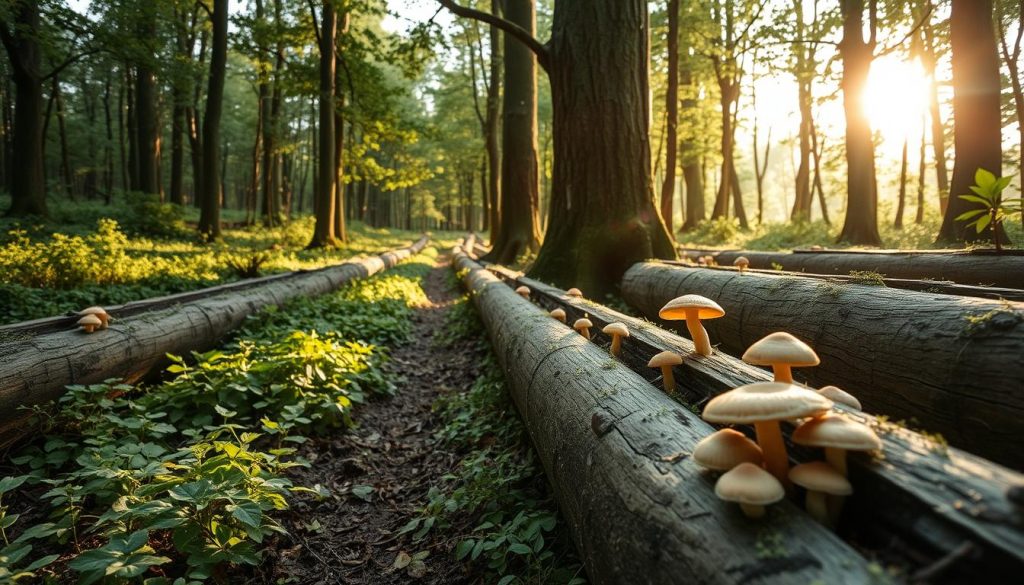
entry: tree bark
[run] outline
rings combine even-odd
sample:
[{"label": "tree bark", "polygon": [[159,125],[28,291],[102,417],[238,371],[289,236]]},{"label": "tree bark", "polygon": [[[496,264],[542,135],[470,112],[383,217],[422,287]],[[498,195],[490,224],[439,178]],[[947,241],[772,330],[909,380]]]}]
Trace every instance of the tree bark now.
[{"label": "tree bark", "polygon": [[18,2],[12,7],[14,20],[12,28],[6,23],[0,23],[0,37],[6,50],[11,66],[11,77],[15,87],[15,106],[12,148],[11,206],[7,211],[8,216],[25,216],[34,215],[44,217],[48,215],[43,164],[43,100],[41,64],[42,52],[39,44],[40,26],[39,4],[31,1]]},{"label": "tree bark", "polygon": [[332,0],[324,0],[321,15],[319,88],[320,92],[319,111],[319,153],[317,186],[314,198],[315,220],[314,234],[308,248],[330,247],[336,245],[334,216],[335,212],[335,199],[334,194],[336,174],[335,163],[334,109],[335,83],[335,40],[337,28],[337,19]]},{"label": "tree bark", "polygon": [[[938,81],[936,73],[938,59],[936,54],[934,32],[930,15],[923,23],[921,33],[923,40],[921,62],[930,81],[929,88],[929,112],[937,185],[939,194],[940,212],[945,214],[949,197],[949,181],[946,163],[945,126],[942,120],[938,94]],[[924,0],[924,4],[920,10],[926,10],[930,14],[934,13],[932,0]]]},{"label": "tree bark", "polygon": [[[1013,43],[1008,43],[1005,24],[1000,17],[999,36],[1001,53],[1008,70],[1014,102],[1014,110],[1017,122],[1019,135],[1018,148],[1019,149],[1017,178],[1019,195],[1024,197],[1024,84],[1020,67],[1020,58],[1024,36],[1024,0],[1018,0],[1016,20],[1017,32]],[[1024,224],[1024,213],[1021,217],[1022,226]]]},{"label": "tree bark", "polygon": [[811,164],[812,149],[811,140],[811,125],[813,121],[813,108],[812,87],[815,74],[814,67],[814,44],[802,42],[805,37],[806,26],[805,26],[802,0],[793,2],[796,27],[796,38],[802,41],[792,44],[796,55],[795,66],[798,91],[798,103],[800,118],[798,133],[799,141],[799,163],[796,175],[794,204],[791,213],[791,220],[798,221],[810,220],[812,203]]},{"label": "tree bark", "polygon": [[[977,574],[1014,581],[1024,560],[1024,534],[1016,528],[1016,506],[1007,489],[1022,482],[1023,476],[974,455],[938,444],[932,438],[837,405],[845,417],[876,427],[883,445],[884,461],[861,456],[850,459],[850,477],[856,493],[846,504],[839,532],[854,536],[858,545],[870,550],[886,549],[891,563],[903,567],[907,574],[916,574],[958,555],[965,541],[971,542],[971,554],[960,559],[935,582],[962,583]],[[631,317],[585,299],[574,299],[561,290],[495,266],[492,270],[513,286],[525,285],[531,289],[531,298],[546,311],[558,307],[567,313],[567,323],[585,315],[595,324],[595,343],[604,347],[608,338],[599,331],[606,323],[623,322],[632,334],[623,345],[618,361],[657,386],[661,385],[660,372],[647,366],[650,357],[665,350],[684,356],[684,362],[675,368],[677,400],[694,408],[722,392],[742,385],[772,380],[772,373],[718,352],[712,358],[695,357],[693,342],[639,318]],[[818,451],[788,444],[789,451],[798,462],[821,458]],[[970,493],[977,502],[985,502],[985,514],[977,514],[977,509],[963,505],[963,493]],[[792,427],[784,424],[783,431],[788,436]]]},{"label": "tree bark", "polygon": [[55,111],[58,123],[58,131],[60,147],[60,165],[61,179],[66,193],[69,199],[74,200],[74,177],[72,173],[71,168],[66,125],[65,120],[65,109],[58,76],[54,75],[51,79]]},{"label": "tree bark", "polygon": [[[343,49],[338,48],[336,57],[335,72],[336,77],[334,89],[335,98],[334,115],[335,148],[334,153],[335,192],[334,234],[338,243],[344,244],[348,242],[345,216],[344,142],[345,138],[344,128],[343,107],[345,103],[345,93],[342,87],[340,75],[343,63],[341,52]],[[350,14],[347,10],[338,16],[339,22],[338,26],[339,33],[343,38],[348,32]],[[279,55],[283,57],[283,47],[279,47]]]},{"label": "tree bark", "polygon": [[1024,467],[1024,452],[1012,446],[1024,428],[1024,303],[1011,303],[900,290],[896,292],[882,286],[842,284],[809,278],[686,268],[644,262],[631,268],[624,277],[622,291],[625,300],[654,320],[663,304],[684,292],[712,297],[729,312],[724,318],[704,322],[707,332],[723,351],[738,356],[759,338],[782,329],[810,343],[821,359],[821,366],[799,369],[796,375],[816,387],[834,383],[858,397],[867,411],[886,414],[894,420],[915,420],[920,427],[940,434],[952,444],[1016,468]]},{"label": "tree bark", "polygon": [[[598,585],[632,583],[676,583],[682,574],[691,582],[704,584],[751,583],[868,582],[868,562],[835,536],[787,501],[780,502],[761,522],[762,530],[753,530],[735,505],[726,506],[715,499],[712,478],[686,459],[698,441],[715,430],[687,408],[630,370],[609,361],[607,352],[523,299],[460,251],[454,262],[476,306],[507,379],[507,389],[528,430],[591,581]],[[760,532],[768,531],[786,543],[787,561],[783,566],[765,558],[757,544]],[[716,543],[714,550],[694,543]]]},{"label": "tree bark", "polygon": [[[156,57],[147,56],[135,63],[135,120],[138,174],[138,191],[149,194],[160,194],[160,188],[158,180],[158,149],[159,131],[157,123],[157,88],[153,65],[149,60]],[[156,37],[156,20],[155,8],[151,7],[143,10],[139,31],[139,38],[146,45]]]},{"label": "tree bark", "polygon": [[906,202],[908,163],[908,155],[909,137],[905,136],[902,148],[901,159],[901,167],[899,180],[897,209],[893,225],[895,229],[902,229],[903,225],[903,220]]},{"label": "tree bark", "polygon": [[684,48],[681,63],[680,81],[686,96],[681,100],[682,116],[687,122],[680,141],[679,154],[681,161],[686,196],[685,219],[681,231],[688,231],[696,228],[705,218],[705,203],[703,174],[698,143],[696,139],[698,131],[695,127],[696,118],[700,115],[698,111],[697,94],[698,89],[694,83],[692,73],[692,59],[688,54],[688,49]]},{"label": "tree bark", "polygon": [[[539,200],[539,177],[537,147],[537,85],[535,56],[529,49],[507,34],[504,39],[504,80],[502,138],[501,199],[500,227],[489,258],[497,263],[513,263],[520,254],[537,251],[541,245],[538,214]],[[532,35],[535,33],[535,0],[504,0],[504,13],[508,21],[518,25]]]},{"label": "tree bark", "polygon": [[[847,189],[848,193],[846,216],[838,241],[857,245],[878,246],[882,244],[877,225],[877,189],[872,132],[865,109],[863,93],[874,56],[875,40],[875,20],[872,15],[870,39],[865,42],[863,35],[864,0],[840,0],[843,19],[843,35],[840,47],[843,69],[841,85],[843,93],[846,124]],[[873,13],[876,0],[869,0]]]},{"label": "tree bark", "polygon": [[[501,215],[501,159],[498,142],[499,136],[499,121],[501,105],[501,80],[503,72],[503,57],[501,33],[496,27],[490,27],[489,37],[490,55],[489,84],[487,88],[486,107],[486,120],[485,147],[487,155],[488,174],[487,195],[489,202],[489,214],[490,242],[492,246],[500,235]],[[491,11],[495,16],[500,14],[501,0],[491,0]]]},{"label": "tree bark", "polygon": [[212,32],[209,80],[203,126],[203,140],[202,203],[199,224],[199,232],[206,241],[217,240],[221,234],[220,212],[222,191],[220,166],[221,144],[220,128],[222,113],[225,82],[227,53],[227,42],[228,0],[213,0],[213,11],[211,17]]},{"label": "tree bark", "polygon": [[963,200],[958,196],[969,194],[977,169],[986,169],[999,177],[1002,173],[1001,120],[999,59],[992,19],[992,0],[953,0],[951,15],[951,40],[954,96],[953,103],[955,160],[949,201],[937,239],[940,243],[969,242],[1006,237],[1001,232],[995,237],[992,224],[979,233],[955,218],[963,213],[977,208],[978,204]]},{"label": "tree bark", "polygon": [[673,225],[674,215],[673,202],[675,190],[676,171],[677,163],[679,71],[679,15],[680,5],[679,0],[668,0],[668,40],[667,44],[668,58],[668,85],[666,91],[666,151],[665,174],[661,191],[661,215],[670,236],[673,232]]}]

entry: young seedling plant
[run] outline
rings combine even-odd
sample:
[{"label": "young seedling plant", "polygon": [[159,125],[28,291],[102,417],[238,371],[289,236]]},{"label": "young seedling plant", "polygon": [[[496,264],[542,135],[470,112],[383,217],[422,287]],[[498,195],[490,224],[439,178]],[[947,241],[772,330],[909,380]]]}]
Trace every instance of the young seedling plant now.
[{"label": "young seedling plant", "polygon": [[991,225],[993,232],[993,239],[997,253],[1002,251],[1000,236],[1002,223],[1006,219],[1021,214],[1023,198],[1002,200],[1002,192],[1010,183],[1013,175],[998,178],[992,173],[979,167],[975,174],[975,184],[970,187],[974,195],[959,195],[960,199],[976,203],[982,206],[958,215],[956,220],[967,222],[966,227],[974,227],[979,234]]}]

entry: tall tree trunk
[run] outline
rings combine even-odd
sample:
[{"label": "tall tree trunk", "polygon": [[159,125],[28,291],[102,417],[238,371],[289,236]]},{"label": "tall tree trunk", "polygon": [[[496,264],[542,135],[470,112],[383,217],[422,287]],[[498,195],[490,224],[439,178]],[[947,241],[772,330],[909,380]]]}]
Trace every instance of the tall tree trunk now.
[{"label": "tall tree trunk", "polygon": [[58,123],[58,130],[60,149],[60,163],[61,179],[66,193],[71,200],[75,200],[74,187],[74,177],[71,170],[70,158],[68,146],[67,132],[65,120],[65,111],[63,99],[58,76],[54,75],[51,79],[55,111]]},{"label": "tall tree trunk", "polygon": [[209,79],[203,127],[203,145],[204,151],[202,179],[202,201],[199,225],[199,232],[207,242],[219,238],[221,233],[220,216],[221,201],[220,158],[221,141],[220,130],[225,82],[227,51],[227,42],[228,0],[213,0],[211,53]]},{"label": "tall tree trunk", "polygon": [[668,40],[667,44],[668,58],[668,85],[666,91],[666,142],[665,174],[662,186],[660,205],[662,218],[671,237],[672,236],[674,216],[673,202],[675,190],[677,159],[677,140],[679,77],[679,15],[680,5],[679,0],[669,0],[667,8],[668,14]]},{"label": "tall tree trunk", "polygon": [[734,138],[732,107],[734,93],[738,92],[738,88],[723,77],[719,77],[718,82],[719,86],[721,127],[721,154],[722,158],[720,180],[712,213],[712,219],[729,216],[729,200],[732,185],[731,174]]},{"label": "tall tree trunk", "polygon": [[[537,145],[537,88],[535,56],[530,50],[506,34],[504,42],[504,91],[502,139],[501,206],[499,234],[487,259],[498,263],[509,264],[524,252],[536,252],[540,245],[538,210],[539,202],[539,179]],[[505,0],[504,7],[507,20],[520,26],[532,35],[535,31],[535,0]]]},{"label": "tall tree trunk", "polygon": [[898,229],[902,229],[903,225],[903,220],[906,203],[907,180],[908,166],[908,155],[909,137],[905,136],[902,148],[900,177],[899,179],[898,200],[897,209],[894,221],[894,228]]},{"label": "tall tree trunk", "polygon": [[[815,74],[813,67],[813,43],[797,42],[792,49],[796,52],[796,72],[800,118],[798,134],[799,138],[799,165],[796,173],[794,202],[790,218],[795,221],[802,221],[810,219],[812,198],[811,170],[811,150],[810,127],[813,121],[812,104],[812,85]],[[795,0],[794,11],[796,27],[796,39],[805,40],[805,26],[802,0]]]},{"label": "tall tree trunk", "polygon": [[759,225],[763,223],[764,197],[764,179],[766,175],[770,155],[771,139],[771,127],[769,129],[765,145],[764,155],[762,160],[759,150],[758,141],[758,128],[756,114],[755,114],[753,130],[753,147],[755,174],[757,192],[758,218],[757,220]]},{"label": "tall tree trunk", "polygon": [[335,84],[335,41],[337,26],[337,19],[332,0],[324,0],[321,15],[319,88],[320,92],[319,111],[319,155],[317,188],[315,194],[315,222],[314,233],[308,248],[335,246],[335,199],[334,194],[336,173],[335,162],[334,110]]},{"label": "tall tree trunk", "polygon": [[926,125],[922,122],[922,129],[919,153],[919,161],[917,183],[917,206],[915,220],[915,224],[922,225],[924,218],[924,207],[926,160],[926,152],[927,134]]},{"label": "tall tree trunk", "polygon": [[111,101],[111,76],[109,70],[105,77],[103,100],[105,127],[105,134],[106,140],[104,144],[104,174],[103,187],[105,203],[109,205],[112,199],[113,186],[114,164],[113,149],[114,137],[112,124]]},{"label": "tall tree trunk", "polygon": [[[341,49],[336,49],[335,73],[336,77],[334,89],[335,98],[334,113],[335,135],[334,139],[335,143],[334,161],[335,173],[335,201],[334,224],[335,238],[341,245],[348,242],[345,218],[344,143],[345,139],[343,109],[345,102],[345,93],[341,85],[342,60]],[[350,15],[346,7],[346,11],[339,15],[338,32],[343,38],[347,34],[350,20]],[[283,55],[283,47],[279,54]]]},{"label": "tall tree trunk", "polygon": [[681,100],[682,117],[688,121],[680,141],[679,152],[685,185],[685,219],[681,231],[694,230],[705,218],[705,204],[703,174],[698,144],[696,138],[697,131],[693,123],[697,115],[697,88],[692,80],[691,61],[687,50],[682,51],[684,56],[681,60],[680,82],[686,96]]},{"label": "tall tree trunk", "polygon": [[[843,35],[840,47],[843,69],[841,85],[843,92],[846,123],[846,143],[848,175],[847,184],[848,198],[846,216],[839,241],[857,245],[882,246],[877,224],[877,187],[874,156],[874,148],[870,123],[865,110],[863,94],[872,62],[875,43],[875,17],[870,18],[872,22],[870,38],[866,43],[863,36],[864,0],[841,0],[840,4],[843,18]],[[869,0],[873,14],[875,9],[875,0]]]},{"label": "tall tree trunk", "polygon": [[[499,148],[499,120],[501,104],[500,100],[503,58],[501,32],[495,27],[491,27],[489,35],[490,56],[489,84],[487,89],[486,106],[486,126],[485,147],[487,155],[488,172],[487,195],[489,202],[489,212],[490,244],[494,244],[500,235],[501,215],[500,203],[501,167],[501,160]],[[501,0],[491,0],[491,14],[500,15]]]},{"label": "tall tree trunk", "polygon": [[831,223],[822,183],[822,175],[820,165],[821,158],[824,150],[824,144],[819,144],[819,139],[816,131],[816,127],[813,121],[810,128],[814,169],[813,183],[814,189],[817,193],[818,199],[823,221],[831,227]]},{"label": "tall tree trunk", "polygon": [[934,12],[931,0],[924,0],[924,5],[920,7],[919,12],[928,11],[929,17],[923,22],[921,32],[923,39],[921,61],[926,74],[931,81],[929,85],[929,113],[937,183],[941,213],[945,214],[949,198],[949,181],[946,163],[945,130],[941,115],[938,93],[938,81],[936,73],[938,59],[936,55],[934,33],[930,15]]},{"label": "tall tree trunk", "polygon": [[12,28],[6,23],[0,23],[0,35],[11,65],[11,76],[15,86],[15,108],[12,147],[11,207],[6,211],[9,216],[48,215],[45,193],[45,179],[43,167],[43,145],[42,120],[43,100],[41,64],[41,49],[39,44],[40,26],[39,4],[31,1],[16,2],[12,8],[14,20]]},{"label": "tall tree trunk", "polygon": [[[1017,0],[1016,36],[1013,43],[1008,43],[1006,27],[1001,14],[999,21],[999,36],[1001,53],[1010,75],[1011,86],[1019,135],[1018,147],[1019,151],[1018,162],[1019,168],[1017,176],[1021,194],[1024,195],[1024,85],[1021,78],[1020,59],[1024,37],[1024,0]],[[1022,226],[1024,224],[1024,213],[1021,217]]]},{"label": "tall tree trunk", "polygon": [[[157,92],[155,74],[148,57],[136,62],[136,73],[135,110],[138,156],[138,190],[144,193],[157,194],[161,191],[157,176],[159,134],[157,124]],[[143,12],[150,11],[149,15],[145,14],[139,30],[140,38],[148,41],[156,36],[156,25],[154,8],[150,7]]]},{"label": "tall tree trunk", "polygon": [[[964,222],[955,220],[957,216],[979,206],[958,196],[971,193],[975,172],[981,167],[1000,177],[1002,164],[999,59],[992,19],[992,0],[953,0],[951,15],[951,41],[954,96],[953,100],[955,157],[949,202],[937,240],[945,243],[995,239],[991,225],[979,233]],[[1006,237],[1000,233],[997,237]]]},{"label": "tall tree trunk", "polygon": [[137,108],[136,101],[135,78],[132,67],[126,63],[125,71],[126,79],[125,85],[126,97],[126,121],[128,157],[129,190],[137,192],[140,188],[138,134]]}]

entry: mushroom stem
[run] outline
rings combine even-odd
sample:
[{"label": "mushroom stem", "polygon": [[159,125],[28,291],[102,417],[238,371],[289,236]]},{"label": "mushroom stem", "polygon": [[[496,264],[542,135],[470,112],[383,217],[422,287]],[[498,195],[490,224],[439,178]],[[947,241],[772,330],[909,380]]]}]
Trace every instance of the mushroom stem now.
[{"label": "mushroom stem", "polygon": [[741,509],[748,518],[757,519],[762,518],[765,513],[765,507],[762,505],[740,503]]},{"label": "mushroom stem", "polygon": [[621,344],[621,336],[613,334],[612,339],[610,350],[611,355],[618,357],[620,352]]},{"label": "mushroom stem", "polygon": [[675,392],[675,384],[672,367],[667,365],[661,367],[663,378],[663,382],[664,388],[667,393],[671,394]]},{"label": "mushroom stem", "polygon": [[806,508],[809,514],[820,523],[826,526],[832,526],[832,521],[826,500],[826,493],[812,490],[808,490],[806,496]]},{"label": "mushroom stem", "polygon": [[757,441],[763,452],[766,470],[777,478],[789,492],[793,488],[788,476],[789,470],[789,463],[786,449],[779,426],[778,421],[757,421],[755,425]]},{"label": "mushroom stem", "polygon": [[708,335],[699,318],[697,310],[686,310],[686,325],[695,346],[695,350],[698,354],[706,356],[712,355],[712,349]]},{"label": "mushroom stem", "polygon": [[579,331],[580,333],[585,339],[590,340],[591,338],[590,331],[589,333],[589,328],[580,328]]},{"label": "mushroom stem", "polygon": [[848,477],[846,450],[838,448],[826,447],[825,450],[825,457],[827,462],[837,471],[845,477]]},{"label": "mushroom stem", "polygon": [[788,383],[793,384],[792,369],[790,364],[779,364],[773,364],[772,366],[774,374],[774,381],[777,382]]}]

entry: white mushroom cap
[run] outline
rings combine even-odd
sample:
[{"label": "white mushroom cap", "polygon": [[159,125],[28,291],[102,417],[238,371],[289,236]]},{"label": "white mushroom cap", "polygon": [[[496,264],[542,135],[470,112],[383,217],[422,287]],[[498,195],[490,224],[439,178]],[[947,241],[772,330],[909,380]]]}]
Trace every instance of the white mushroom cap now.
[{"label": "white mushroom cap", "polygon": [[566,319],[566,314],[564,310],[560,308],[556,308],[551,310],[549,314],[554,318],[564,323]]},{"label": "white mushroom cap", "polygon": [[616,335],[629,338],[630,334],[626,325],[620,322],[615,322],[605,326],[602,330],[604,334],[611,335]]},{"label": "white mushroom cap", "polygon": [[852,486],[846,477],[826,462],[817,461],[798,465],[790,470],[789,477],[793,483],[812,491],[839,496],[850,496],[853,492]]},{"label": "white mushroom cap", "polygon": [[718,471],[727,471],[743,463],[752,463],[760,466],[763,459],[762,449],[754,442],[738,431],[731,429],[722,429],[703,439],[696,445],[692,454],[694,461],[703,467]]},{"label": "white mushroom cap", "polygon": [[763,506],[775,503],[783,499],[785,495],[785,490],[781,483],[772,475],[760,467],[751,463],[741,463],[723,475],[719,479],[715,487],[715,493],[720,499],[737,503]]},{"label": "white mushroom cap", "polygon": [[664,351],[657,354],[650,359],[648,366],[652,368],[666,366],[673,366],[682,364],[682,357],[675,353],[670,351]]},{"label": "white mushroom cap", "polygon": [[593,323],[589,319],[585,318],[580,318],[575,321],[573,325],[574,329],[578,330],[586,328],[588,329],[593,327]]},{"label": "white mushroom cap", "polygon": [[666,320],[681,320],[686,318],[686,312],[689,310],[698,309],[698,319],[711,319],[721,317],[725,315],[725,310],[714,301],[700,295],[691,294],[678,297],[668,302],[659,312],[659,317]]},{"label": "white mushroom cap", "polygon": [[804,423],[793,432],[792,439],[794,443],[810,446],[841,449],[851,451],[872,451],[882,449],[882,442],[874,431],[867,426],[839,415],[829,414],[810,420]]},{"label": "white mushroom cap", "polygon": [[581,290],[575,287],[569,289],[566,293],[567,296],[572,297],[579,298],[583,296]]},{"label": "white mushroom cap", "polygon": [[739,267],[744,267],[749,266],[749,260],[743,256],[739,256],[734,260],[733,265]]},{"label": "white mushroom cap", "polygon": [[515,292],[521,296],[526,297],[530,295],[531,291],[528,286],[522,285],[515,289]]},{"label": "white mushroom cap", "polygon": [[745,385],[715,397],[706,405],[702,417],[709,422],[749,424],[762,421],[783,420],[820,415],[831,409],[833,405],[831,401],[812,390],[792,384],[776,382],[764,382]]},{"label": "white mushroom cap", "polygon": [[93,329],[101,326],[102,322],[100,318],[95,315],[90,314],[84,316],[77,321],[77,324],[87,330]]},{"label": "white mushroom cap", "polygon": [[862,407],[858,399],[852,395],[835,386],[830,385],[818,389],[818,393],[836,403],[842,404],[854,410],[861,411]]},{"label": "white mushroom cap", "polygon": [[742,360],[753,365],[769,366],[776,364],[787,364],[791,366],[814,366],[819,364],[820,360],[815,352],[806,344],[790,334],[785,332],[774,332],[751,345],[742,356]]}]

